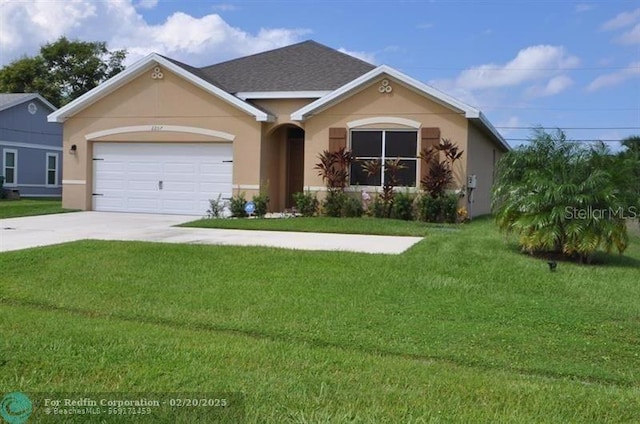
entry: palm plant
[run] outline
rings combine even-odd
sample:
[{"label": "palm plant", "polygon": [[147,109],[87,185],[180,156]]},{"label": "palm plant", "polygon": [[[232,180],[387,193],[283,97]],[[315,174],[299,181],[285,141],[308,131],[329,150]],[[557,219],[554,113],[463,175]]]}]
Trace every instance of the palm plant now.
[{"label": "palm plant", "polygon": [[340,192],[344,190],[348,183],[349,167],[352,161],[352,153],[343,147],[335,151],[330,151],[326,150],[317,156],[320,162],[315,165],[314,169],[318,170],[318,175],[321,176],[326,185],[329,192]]},{"label": "palm plant", "polygon": [[[383,207],[383,213],[385,217],[390,218],[396,193],[394,192],[395,187],[399,185],[398,173],[402,170],[407,168],[402,163],[400,159],[387,159],[384,163],[384,182],[380,196]],[[362,168],[369,177],[382,173],[382,162],[376,158],[362,163]]]},{"label": "palm plant", "polygon": [[[421,181],[423,189],[433,198],[439,198],[445,196],[446,190],[450,187],[454,180],[453,167],[455,162],[462,157],[463,151],[461,150],[448,139],[443,139],[439,144],[423,150],[420,156],[424,162],[424,166],[428,166],[428,173]],[[441,151],[444,155],[445,159],[441,161],[439,159]]]},{"label": "palm plant", "polygon": [[591,148],[567,141],[564,133],[559,130],[552,134],[537,128],[528,144],[505,154],[498,164],[497,180],[493,190],[493,209],[497,223],[501,230],[518,234],[522,249],[531,253],[540,252],[552,252],[579,259],[583,262],[590,262],[594,252],[602,246],[609,252],[614,246],[621,253],[627,248],[628,240],[623,210],[628,206],[624,192],[616,184],[616,179],[624,177],[611,175],[613,166],[606,161],[616,159],[599,148]]}]

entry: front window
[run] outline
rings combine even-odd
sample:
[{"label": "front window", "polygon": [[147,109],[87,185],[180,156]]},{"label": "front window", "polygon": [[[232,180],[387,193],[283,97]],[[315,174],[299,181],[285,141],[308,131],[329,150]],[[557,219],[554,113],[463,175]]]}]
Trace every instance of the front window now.
[{"label": "front window", "polygon": [[17,177],[17,151],[13,150],[5,149],[3,152],[3,175],[5,179],[4,184],[9,186],[16,185]]},{"label": "front window", "polygon": [[[351,135],[351,151],[354,158],[351,166],[350,179],[350,185],[383,186],[389,178],[386,168],[386,161],[399,159],[401,168],[396,176],[399,186],[416,187],[417,170],[418,133],[414,130],[352,130]],[[363,164],[372,160],[378,160],[382,165],[376,174],[370,176],[363,168]]]},{"label": "front window", "polygon": [[46,185],[54,186],[57,185],[58,179],[58,156],[55,154],[47,154],[46,160],[47,162],[47,173],[46,171],[47,178]]}]

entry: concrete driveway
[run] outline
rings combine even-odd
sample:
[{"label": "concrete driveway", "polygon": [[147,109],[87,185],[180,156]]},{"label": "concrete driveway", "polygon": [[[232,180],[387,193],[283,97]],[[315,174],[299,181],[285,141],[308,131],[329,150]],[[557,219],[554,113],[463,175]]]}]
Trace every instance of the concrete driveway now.
[{"label": "concrete driveway", "polygon": [[418,237],[407,237],[283,232],[186,228],[179,228],[171,226],[194,220],[195,216],[143,214],[93,212],[69,213],[5,219],[0,220],[0,252],[10,251],[86,239],[198,244],[256,246],[263,246],[307,250],[349,251],[354,252],[388,254],[400,254],[422,239]]}]

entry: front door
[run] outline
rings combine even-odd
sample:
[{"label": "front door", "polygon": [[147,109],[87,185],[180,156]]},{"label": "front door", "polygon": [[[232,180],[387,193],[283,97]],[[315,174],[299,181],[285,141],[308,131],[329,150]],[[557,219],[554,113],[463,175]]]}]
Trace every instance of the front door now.
[{"label": "front door", "polygon": [[287,184],[285,205],[286,209],[295,206],[293,194],[303,191],[304,187],[304,130],[297,128],[290,128],[287,133]]}]

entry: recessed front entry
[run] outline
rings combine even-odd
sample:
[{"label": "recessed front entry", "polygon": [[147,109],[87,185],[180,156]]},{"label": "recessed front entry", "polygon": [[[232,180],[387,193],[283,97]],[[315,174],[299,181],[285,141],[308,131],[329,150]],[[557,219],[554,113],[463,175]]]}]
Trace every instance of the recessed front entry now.
[{"label": "recessed front entry", "polygon": [[223,198],[230,198],[232,190],[232,143],[123,143],[95,142],[93,150],[93,210],[100,211],[206,215],[210,199],[216,199],[220,193]]},{"label": "recessed front entry", "polygon": [[287,128],[287,135],[286,143],[287,155],[287,173],[286,196],[285,206],[288,208],[295,206],[293,194],[303,191],[304,187],[304,130],[297,128]]}]

